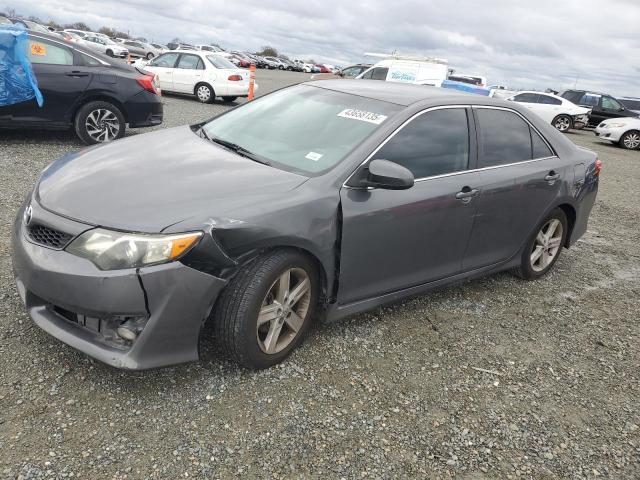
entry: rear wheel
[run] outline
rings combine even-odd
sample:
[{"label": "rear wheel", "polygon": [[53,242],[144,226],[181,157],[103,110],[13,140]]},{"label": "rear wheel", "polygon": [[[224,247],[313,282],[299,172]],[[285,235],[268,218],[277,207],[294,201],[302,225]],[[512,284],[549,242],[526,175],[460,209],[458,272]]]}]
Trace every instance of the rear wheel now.
[{"label": "rear wheel", "polygon": [[195,94],[198,99],[201,103],[212,103],[215,97],[215,93],[212,87],[204,83],[202,83],[195,86]]},{"label": "rear wheel", "polygon": [[149,61],[150,60],[154,58],[154,54],[152,52],[148,52],[150,53],[147,53],[146,57]]},{"label": "rear wheel", "polygon": [[236,275],[225,289],[217,303],[212,318],[216,344],[234,361],[248,368],[264,369],[281,362],[301,343],[315,313],[319,292],[318,274],[314,264],[308,257],[294,250],[278,250],[259,257]]},{"label": "rear wheel", "polygon": [[572,128],[572,118],[568,115],[559,115],[553,119],[552,125],[559,131],[564,133],[565,132]]},{"label": "rear wheel", "polygon": [[619,145],[623,148],[632,150],[636,150],[640,149],[640,131],[631,130],[622,135],[619,141]]},{"label": "rear wheel", "polygon": [[562,209],[556,207],[540,224],[528,242],[522,255],[521,260],[521,265],[514,270],[514,273],[524,279],[536,279],[542,277],[551,270],[560,256],[562,248],[565,244],[568,228],[567,217]]},{"label": "rear wheel", "polygon": [[80,108],[76,114],[74,122],[74,126],[77,136],[86,144],[92,144],[108,142],[123,137],[125,132],[126,124],[123,113],[113,104],[103,101],[94,101],[86,104]]},{"label": "rear wheel", "polygon": [[225,102],[231,102],[235,101],[238,97],[236,96],[223,96],[222,99]]}]

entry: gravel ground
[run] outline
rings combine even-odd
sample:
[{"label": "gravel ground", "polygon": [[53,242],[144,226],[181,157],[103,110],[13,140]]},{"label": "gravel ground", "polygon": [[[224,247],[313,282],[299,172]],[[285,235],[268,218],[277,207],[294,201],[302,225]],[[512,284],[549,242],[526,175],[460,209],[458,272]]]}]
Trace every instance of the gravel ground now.
[{"label": "gravel ground", "polygon": [[[41,332],[26,316],[13,284],[9,238],[14,213],[40,171],[57,156],[81,147],[71,134],[0,132],[0,237],[3,246],[0,261],[0,478],[156,479],[253,477],[266,478],[597,478],[640,478],[640,327],[638,319],[640,288],[640,197],[636,194],[640,173],[640,152],[628,152],[597,141],[590,131],[568,134],[575,143],[596,150],[605,164],[600,189],[587,235],[571,250],[565,250],[553,273],[538,282],[524,282],[505,273],[436,290],[425,296],[314,329],[304,346],[278,367],[262,372],[249,372],[217,360],[146,372],[122,372],[95,362]],[[227,108],[223,104],[202,105],[189,98],[165,97],[165,123],[162,128],[203,120]],[[309,75],[258,71],[261,93],[306,79]]]}]

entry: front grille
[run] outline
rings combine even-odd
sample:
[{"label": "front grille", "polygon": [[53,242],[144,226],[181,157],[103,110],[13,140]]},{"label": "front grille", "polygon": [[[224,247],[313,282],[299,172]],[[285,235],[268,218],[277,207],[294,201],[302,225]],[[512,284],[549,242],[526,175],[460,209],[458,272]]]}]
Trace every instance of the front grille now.
[{"label": "front grille", "polygon": [[57,249],[62,249],[67,245],[72,238],[72,236],[63,232],[41,225],[28,226],[28,236],[33,242],[46,247]]}]

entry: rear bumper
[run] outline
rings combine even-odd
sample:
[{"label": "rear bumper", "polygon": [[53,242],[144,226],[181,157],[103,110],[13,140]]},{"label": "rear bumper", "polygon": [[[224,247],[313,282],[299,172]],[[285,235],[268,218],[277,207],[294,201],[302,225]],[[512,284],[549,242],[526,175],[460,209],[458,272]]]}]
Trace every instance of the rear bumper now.
[{"label": "rear bumper", "polygon": [[[226,285],[225,281],[176,262],[144,268],[110,271],[101,271],[90,262],[61,250],[55,250],[32,243],[27,237],[22,219],[24,206],[15,221],[12,236],[14,273],[18,290],[29,314],[36,324],[59,340],[88,355],[114,367],[126,369],[148,369],[197,360],[200,330],[221,290]],[[135,341],[129,343],[116,334],[117,327],[128,319],[138,319],[146,323]],[[38,221],[38,208],[34,208],[33,221]]]},{"label": "rear bumper", "polygon": [[160,125],[163,121],[163,106],[161,97],[145,90],[135,95],[127,101],[124,105],[126,112],[127,120],[130,128],[136,128]]}]

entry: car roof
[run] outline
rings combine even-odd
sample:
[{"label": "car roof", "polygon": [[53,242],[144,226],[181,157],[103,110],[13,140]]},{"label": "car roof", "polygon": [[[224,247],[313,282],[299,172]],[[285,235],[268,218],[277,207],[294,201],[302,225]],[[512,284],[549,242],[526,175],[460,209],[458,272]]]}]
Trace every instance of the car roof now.
[{"label": "car roof", "polygon": [[517,91],[517,94],[527,93],[540,95],[544,95],[556,98],[560,100],[565,100],[566,102],[566,99],[555,94],[549,92],[531,91],[527,90],[523,90],[521,91]]},{"label": "car roof", "polygon": [[506,105],[501,101],[482,96],[461,92],[454,90],[422,85],[374,80],[357,79],[357,80],[334,79],[308,82],[304,84],[340,92],[369,98],[395,104],[406,106],[419,102],[432,100],[447,103],[464,103]]}]

